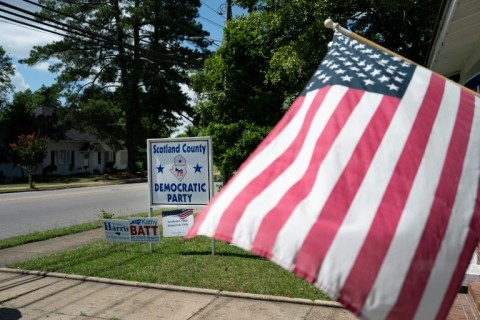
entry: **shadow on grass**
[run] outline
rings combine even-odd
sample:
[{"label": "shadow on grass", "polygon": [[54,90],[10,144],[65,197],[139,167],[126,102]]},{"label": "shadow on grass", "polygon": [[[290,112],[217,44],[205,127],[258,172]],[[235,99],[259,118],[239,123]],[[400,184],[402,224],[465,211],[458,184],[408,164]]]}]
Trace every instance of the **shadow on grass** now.
[{"label": "shadow on grass", "polygon": [[[263,260],[265,259],[259,256],[253,255],[246,253],[237,253],[227,252],[217,251],[216,250],[215,255],[219,256],[234,257],[251,259],[258,260]],[[187,256],[210,256],[212,255],[212,251],[196,251],[194,252],[180,252],[180,254]]]}]

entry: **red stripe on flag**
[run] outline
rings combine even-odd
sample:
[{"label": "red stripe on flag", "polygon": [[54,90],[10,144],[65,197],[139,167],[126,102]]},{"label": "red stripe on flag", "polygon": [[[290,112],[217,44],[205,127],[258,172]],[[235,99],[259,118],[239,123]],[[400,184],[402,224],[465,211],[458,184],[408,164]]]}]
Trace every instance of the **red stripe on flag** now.
[{"label": "red stripe on flag", "polygon": [[308,281],[313,282],[316,280],[319,269],[337,232],[341,225],[361,184],[373,158],[396,111],[399,104],[400,100],[396,98],[388,96],[384,96],[380,104],[370,120],[351,157],[325,204],[316,222],[311,228],[300,249],[296,256],[294,272]]},{"label": "red stripe on flag", "polygon": [[290,146],[261,173],[252,180],[235,198],[226,209],[216,230],[214,237],[228,241],[232,241],[233,234],[238,221],[241,217],[249,203],[289,167],[298,155],[311,126],[313,118],[319,109],[324,99],[331,87],[325,89],[319,90],[310,105],[306,115],[305,120],[299,132]]},{"label": "red stripe on flag", "polygon": [[375,216],[369,231],[355,262],[340,292],[339,301],[348,305],[359,315],[374,283],[393,238],[413,183],[426,148],[433,124],[438,112],[445,85],[444,80],[438,77],[431,77],[429,85],[410,133],[381,202]]},{"label": "red stripe on flag", "polygon": [[457,193],[467,150],[474,113],[474,97],[462,90],[459,108],[455,122],[454,128],[449,145],[441,176],[430,212],[421,238],[397,300],[388,317],[392,319],[408,319],[413,318],[420,302],[437,255],[444,238]]},{"label": "red stripe on flag", "polygon": [[[240,167],[238,172],[240,172],[256,155],[273,141],[283,130],[297,114],[304,104],[305,96],[298,96],[292,105],[284,116],[281,120],[267,136],[261,143],[254,152]],[[211,207],[215,204],[216,200],[221,193],[224,192],[235,179],[237,175],[234,175],[229,181],[222,189],[219,194],[210,201],[206,208],[205,208],[197,215],[196,219],[196,223],[190,229],[188,233],[185,237],[188,238],[192,238],[198,235],[198,229],[202,224],[206,215]]]},{"label": "red stripe on flag", "polygon": [[465,271],[467,268],[479,239],[478,229],[480,231],[480,201],[477,200],[480,198],[480,188],[478,188],[474,211],[470,224],[468,233],[463,248],[453,275],[450,282],[439,310],[435,319],[445,319],[456,296],[460,284],[465,276]]},{"label": "red stripe on flag", "polygon": [[316,140],[315,147],[309,166],[300,180],[295,183],[283,196],[278,202],[276,206],[270,210],[263,220],[256,235],[251,251],[271,259],[272,251],[276,238],[282,227],[293,212],[295,208],[310,192],[315,182],[318,170],[323,162],[325,157],[353,111],[361,99],[365,92],[360,90],[353,89],[349,89],[338,105],[334,112],[328,121],[323,131]]}]

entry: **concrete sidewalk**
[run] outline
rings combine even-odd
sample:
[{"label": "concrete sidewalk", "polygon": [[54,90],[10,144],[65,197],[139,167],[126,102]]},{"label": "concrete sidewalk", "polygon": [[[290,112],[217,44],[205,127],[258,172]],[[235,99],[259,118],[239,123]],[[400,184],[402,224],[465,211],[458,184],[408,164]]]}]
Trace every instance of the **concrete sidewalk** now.
[{"label": "concrete sidewalk", "polygon": [[128,320],[168,319],[172,320],[219,319],[259,319],[302,319],[306,320],[323,319],[354,319],[353,315],[334,302],[283,298],[279,297],[254,295],[223,291],[171,286],[68,275],[55,273],[25,272],[2,268],[0,272],[0,319],[6,320],[21,319],[115,319]]}]

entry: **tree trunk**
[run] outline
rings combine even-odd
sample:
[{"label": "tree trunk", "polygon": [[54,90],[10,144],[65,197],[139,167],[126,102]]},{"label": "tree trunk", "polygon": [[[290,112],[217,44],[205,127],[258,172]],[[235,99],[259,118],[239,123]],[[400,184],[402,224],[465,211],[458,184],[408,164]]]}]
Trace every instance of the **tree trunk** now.
[{"label": "tree trunk", "polygon": [[[128,157],[127,168],[129,172],[136,172],[136,159],[137,153],[136,142],[138,122],[139,95],[138,90],[138,64],[139,54],[138,50],[139,44],[139,24],[134,22],[134,39],[135,45],[133,61],[133,68],[127,66],[127,61],[128,59],[124,44],[125,32],[122,26],[122,22],[121,9],[118,0],[110,0],[116,9],[115,17],[116,21],[117,39],[122,88],[122,92],[124,99],[124,107],[126,122],[126,141]],[[135,1],[135,7],[139,7],[139,0]]]},{"label": "tree trunk", "polygon": [[33,170],[31,168],[27,168],[28,177],[29,183],[29,187],[30,189],[34,189],[33,176]]}]

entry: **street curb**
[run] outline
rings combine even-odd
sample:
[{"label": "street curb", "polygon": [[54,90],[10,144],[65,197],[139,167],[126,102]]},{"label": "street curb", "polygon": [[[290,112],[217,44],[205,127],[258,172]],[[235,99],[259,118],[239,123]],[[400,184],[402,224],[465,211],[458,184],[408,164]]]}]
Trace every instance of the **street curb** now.
[{"label": "street curb", "polygon": [[299,304],[337,308],[344,308],[340,303],[332,301],[320,300],[314,300],[298,298],[292,298],[277,296],[246,293],[225,291],[220,290],[199,288],[170,285],[121,280],[69,274],[55,272],[35,271],[19,269],[3,268],[0,267],[0,272],[13,273],[25,275],[29,275],[47,277],[52,277],[64,279],[118,285],[145,288],[192,293],[197,294],[202,294],[213,295],[219,297],[224,297],[248,299]]}]

